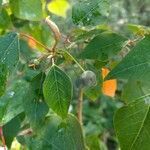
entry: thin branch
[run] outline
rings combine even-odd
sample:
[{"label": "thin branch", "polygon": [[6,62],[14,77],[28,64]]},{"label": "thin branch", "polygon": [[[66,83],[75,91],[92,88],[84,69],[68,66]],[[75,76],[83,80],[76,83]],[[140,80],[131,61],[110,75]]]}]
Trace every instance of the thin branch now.
[{"label": "thin branch", "polygon": [[26,129],[18,133],[18,136],[30,135],[34,132],[33,131],[31,128],[27,128],[29,129]]},{"label": "thin branch", "polygon": [[31,39],[32,40],[42,47],[49,52],[51,52],[51,49],[50,49],[41,43],[31,36],[24,33],[20,33],[19,32],[20,36],[25,37],[28,39]]},{"label": "thin branch", "polygon": [[142,40],[145,36],[141,36],[143,37],[139,37],[135,39],[126,41],[126,42],[122,48],[122,49],[119,54],[123,59],[130,51],[130,47],[133,46],[131,47],[135,46],[138,41]]},{"label": "thin branch", "polygon": [[62,49],[62,52],[66,53],[78,66],[84,73],[85,70],[79,63],[68,51],[63,51]]},{"label": "thin branch", "polygon": [[82,126],[83,123],[83,119],[82,115],[84,114],[82,114],[83,108],[83,89],[84,88],[80,87],[79,92],[78,102],[77,109],[77,116],[79,121]]},{"label": "thin branch", "polygon": [[6,145],[5,138],[3,134],[3,129],[4,128],[0,127],[0,134],[1,138],[4,148],[4,150],[6,150]]}]

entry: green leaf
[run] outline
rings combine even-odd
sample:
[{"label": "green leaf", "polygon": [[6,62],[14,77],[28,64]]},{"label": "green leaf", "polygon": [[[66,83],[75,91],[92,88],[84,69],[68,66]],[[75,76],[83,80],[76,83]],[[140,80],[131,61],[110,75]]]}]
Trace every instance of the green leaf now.
[{"label": "green leaf", "polygon": [[105,144],[101,141],[100,142],[100,137],[99,139],[98,135],[90,135],[86,137],[86,141],[87,145],[88,146],[90,150],[107,150],[107,148]]},{"label": "green leaf", "polygon": [[133,101],[137,100],[141,98],[145,98],[149,96],[150,96],[150,91],[149,86],[142,82],[136,80],[130,79],[124,87],[122,91],[122,99],[127,103],[129,103]]},{"label": "green leaf", "polygon": [[[48,106],[47,105],[43,100],[42,85],[45,78],[45,74],[40,72],[40,73],[37,74],[31,73],[31,69],[30,71],[30,75],[32,75],[32,80],[30,76],[30,88],[28,96],[28,99],[25,99],[24,104],[23,103],[24,107],[25,113],[30,124],[32,128],[36,130],[36,129],[40,128],[44,121],[45,121],[45,117],[49,110]],[[36,72],[35,70],[34,72]]]},{"label": "green leaf", "polygon": [[[39,24],[39,22],[31,22],[30,20],[30,23],[21,23],[24,24],[23,31],[28,34],[32,36],[33,38],[37,39],[37,40],[45,45],[52,45],[53,41],[52,43],[53,39],[52,34],[51,35],[50,30],[48,26],[44,24]],[[40,51],[44,50],[43,47],[42,47],[38,45],[36,45],[36,49]]]},{"label": "green leaf", "polygon": [[91,136],[87,136],[86,139],[87,146],[91,149],[89,150],[100,150],[100,141],[98,136],[96,135],[89,135]]},{"label": "green leaf", "polygon": [[[118,110],[115,116],[114,121],[115,129],[120,143],[121,149],[122,150],[149,150],[150,144],[150,133],[149,135],[150,127],[150,100],[149,103],[145,100],[143,99],[130,103],[129,105],[125,106]],[[150,98],[149,96],[148,100]]]},{"label": "green leaf", "polygon": [[64,72],[59,68],[55,65],[53,65],[48,73],[43,85],[43,91],[45,99],[50,108],[51,108],[59,115],[64,118],[67,116],[68,111],[70,103],[72,96],[72,84],[70,79],[66,74],[65,72]]},{"label": "green leaf", "polygon": [[75,36],[74,34],[75,38],[76,36],[75,40],[78,42],[79,41],[83,41],[83,42],[88,39],[92,39],[96,36],[102,33],[103,32],[107,31],[107,29],[105,29],[101,28],[101,26],[98,28],[90,30],[86,30],[80,29],[74,31]]},{"label": "green leaf", "polygon": [[12,11],[15,16],[21,19],[33,21],[39,21],[43,18],[42,1],[40,0],[17,0],[13,1],[15,0],[10,0],[10,4],[11,8]]},{"label": "green leaf", "polygon": [[108,55],[110,56],[114,55],[119,51],[122,49],[124,43],[127,39],[126,38],[115,33],[113,33],[105,32],[97,36],[92,40],[90,42],[84,50],[80,55],[81,58],[92,59],[103,59],[103,57]]},{"label": "green leaf", "polygon": [[128,79],[133,78],[135,80],[139,80],[148,82],[149,81],[150,73],[150,35],[148,36],[147,36],[136,45],[122,61],[110,72],[106,78],[107,79],[120,78],[124,79]]},{"label": "green leaf", "polygon": [[7,76],[7,72],[8,74],[7,70],[8,71],[6,67],[6,65],[0,63],[0,95],[1,97],[4,93],[6,88]]},{"label": "green leaf", "polygon": [[36,129],[40,128],[42,123],[45,121],[45,117],[48,112],[48,109],[49,111],[47,104],[46,106],[45,102],[41,101],[34,101],[34,99],[29,99],[31,100],[27,100],[24,105],[25,112],[28,119],[32,128],[36,130]]},{"label": "green leaf", "polygon": [[13,140],[15,136],[16,136],[20,129],[21,123],[19,117],[18,116],[14,118],[5,125],[3,126],[3,130],[6,143],[7,147],[10,148]]},{"label": "green leaf", "polygon": [[29,139],[28,140],[26,136],[26,140],[28,143],[29,149],[32,150],[61,150],[66,150],[66,148],[69,150],[86,150],[81,127],[78,121],[74,116],[69,114],[65,121],[61,121],[63,120],[59,117],[55,115],[51,115],[51,116],[47,121],[45,126],[39,131],[39,135],[35,138],[33,137]]},{"label": "green leaf", "polygon": [[23,20],[18,18],[14,16],[14,14],[13,14],[11,15],[10,16],[12,25],[16,28],[18,28],[18,29],[27,25],[29,22],[28,20]]},{"label": "green leaf", "polygon": [[27,98],[28,94],[28,90],[29,86],[27,82],[20,80],[18,81],[14,83],[13,83],[12,87],[9,88],[5,95],[3,95],[0,99],[0,124],[3,125],[7,123],[16,116],[24,111],[23,103],[25,98]]},{"label": "green leaf", "polygon": [[11,72],[17,64],[19,59],[19,48],[20,50],[19,45],[18,34],[16,33],[10,33],[2,37],[0,37],[0,62],[1,62],[7,65],[8,68]]},{"label": "green leaf", "polygon": [[72,9],[72,19],[74,23],[78,25],[79,24],[86,25],[84,26],[91,25],[95,25],[106,22],[106,18],[108,17],[109,13],[110,3],[109,5],[109,0],[81,0],[83,1],[76,2]]},{"label": "green leaf", "polygon": [[[39,70],[34,70],[32,68],[28,68],[26,69],[24,79],[27,80],[28,82],[31,82],[31,84],[34,83],[35,80],[34,79],[37,79],[37,77],[41,76],[42,73]],[[37,84],[37,85],[35,85],[35,88],[39,88],[37,85],[39,85],[39,82],[35,82],[35,84]],[[46,76],[44,75],[44,76]],[[39,79],[40,80],[40,79]],[[33,81],[33,82],[32,82]]]},{"label": "green leaf", "polygon": [[22,59],[28,62],[32,59],[34,58],[32,57],[36,55],[35,54],[32,49],[31,49],[26,41],[22,40],[20,40],[20,55],[21,59]]},{"label": "green leaf", "polygon": [[0,28],[5,29],[9,27],[10,23],[10,18],[7,12],[4,8],[0,8]]},{"label": "green leaf", "polygon": [[91,87],[85,90],[85,94],[90,100],[95,101],[99,98],[101,94],[101,90],[100,85],[98,85],[94,87]]}]

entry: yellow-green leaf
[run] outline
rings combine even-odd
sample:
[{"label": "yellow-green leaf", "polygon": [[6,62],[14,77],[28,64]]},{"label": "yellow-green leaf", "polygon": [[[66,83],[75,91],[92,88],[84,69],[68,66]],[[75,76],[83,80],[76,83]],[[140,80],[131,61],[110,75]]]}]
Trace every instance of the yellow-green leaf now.
[{"label": "yellow-green leaf", "polygon": [[70,6],[67,0],[52,0],[47,6],[49,11],[52,12],[52,13],[65,18],[66,16],[67,11],[70,7]]}]

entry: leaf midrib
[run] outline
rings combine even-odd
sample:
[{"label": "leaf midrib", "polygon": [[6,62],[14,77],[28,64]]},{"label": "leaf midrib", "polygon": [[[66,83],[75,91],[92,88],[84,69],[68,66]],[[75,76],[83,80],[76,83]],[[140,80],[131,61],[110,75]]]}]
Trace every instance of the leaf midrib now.
[{"label": "leaf midrib", "polygon": [[144,126],[144,124],[147,118],[148,114],[150,110],[150,104],[148,108],[148,109],[145,115],[140,128],[136,136],[133,141],[132,146],[131,144],[130,150],[132,150],[132,149],[138,138]]},{"label": "leaf midrib", "polygon": [[106,48],[114,46],[114,45],[120,47],[123,42],[124,44],[124,41],[118,41],[118,42],[105,45],[100,48],[96,49],[98,50],[101,49],[102,50],[106,49]]},{"label": "leaf midrib", "polygon": [[[58,83],[57,78],[55,67],[54,68],[54,76],[56,83],[55,82],[56,86],[57,91],[59,91]],[[61,113],[62,115],[63,113],[63,111],[61,107],[61,101],[60,103],[61,97],[59,93],[60,92],[57,92],[58,94],[58,98],[59,100],[58,101]]]},{"label": "leaf midrib", "polygon": [[[122,70],[112,74],[110,77],[108,74],[108,78],[110,78],[115,75],[119,74],[125,71],[130,70],[133,68],[139,67],[147,64],[150,64],[150,62],[148,60],[147,62],[143,62],[136,65],[131,66],[127,68],[125,68]],[[107,80],[107,77],[106,78]]]}]

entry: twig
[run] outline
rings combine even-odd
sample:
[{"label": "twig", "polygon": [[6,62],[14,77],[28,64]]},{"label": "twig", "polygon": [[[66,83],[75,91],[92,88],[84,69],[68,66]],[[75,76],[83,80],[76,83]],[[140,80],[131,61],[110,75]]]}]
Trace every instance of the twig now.
[{"label": "twig", "polygon": [[85,70],[84,69],[79,63],[68,51],[63,51],[62,49],[62,52],[66,53],[70,58],[71,56],[71,58],[78,66],[84,73]]},{"label": "twig", "polygon": [[128,47],[135,46],[136,42],[137,42],[143,39],[145,37],[143,36],[141,37],[139,37],[135,39],[131,40],[131,39],[127,41],[126,42],[122,48],[122,49],[119,54],[123,59],[130,51],[130,48]]},{"label": "twig", "polygon": [[0,134],[1,138],[4,148],[4,150],[6,150],[6,145],[5,138],[3,134],[3,129],[4,128],[0,127]]},{"label": "twig", "polygon": [[18,136],[30,135],[34,132],[33,131],[30,127],[29,129],[24,130],[20,132],[19,132]]},{"label": "twig", "polygon": [[24,33],[20,33],[19,32],[20,36],[25,37],[32,40],[42,47],[49,52],[51,52],[51,49],[50,49],[41,43],[31,36]]},{"label": "twig", "polygon": [[83,123],[83,119],[82,115],[83,107],[83,89],[81,86],[79,90],[79,95],[77,109],[77,116],[79,121],[82,126]]}]

